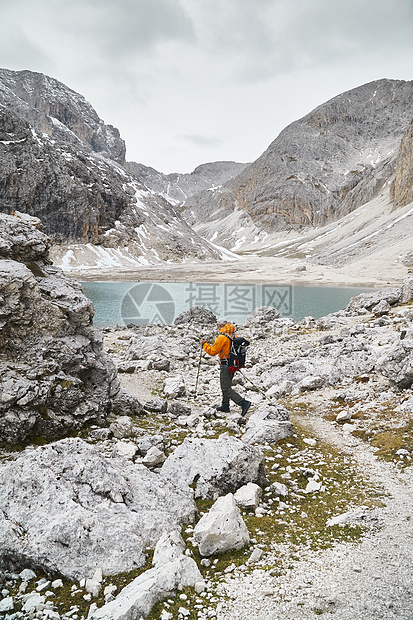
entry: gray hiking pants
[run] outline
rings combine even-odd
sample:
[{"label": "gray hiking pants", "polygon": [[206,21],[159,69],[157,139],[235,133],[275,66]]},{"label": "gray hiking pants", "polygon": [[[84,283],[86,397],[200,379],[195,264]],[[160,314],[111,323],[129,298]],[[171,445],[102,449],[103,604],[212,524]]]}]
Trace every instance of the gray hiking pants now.
[{"label": "gray hiking pants", "polygon": [[232,388],[232,384],[234,373],[230,372],[227,365],[221,364],[220,369],[220,385],[222,393],[223,404],[229,404],[230,399],[238,405],[241,405],[241,403],[244,399]]}]

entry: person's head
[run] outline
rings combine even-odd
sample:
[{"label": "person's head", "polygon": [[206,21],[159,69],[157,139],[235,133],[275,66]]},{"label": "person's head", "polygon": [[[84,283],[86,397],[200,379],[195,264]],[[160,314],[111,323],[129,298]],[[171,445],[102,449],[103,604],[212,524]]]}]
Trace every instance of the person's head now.
[{"label": "person's head", "polygon": [[227,320],[224,318],[218,318],[217,321],[217,325],[219,329],[223,327],[227,324]]}]

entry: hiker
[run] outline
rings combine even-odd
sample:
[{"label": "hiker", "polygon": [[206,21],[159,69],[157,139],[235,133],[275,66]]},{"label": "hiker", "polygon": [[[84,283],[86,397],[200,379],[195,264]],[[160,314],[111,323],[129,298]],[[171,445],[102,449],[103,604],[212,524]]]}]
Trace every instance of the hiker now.
[{"label": "hiker", "polygon": [[219,330],[219,334],[212,346],[203,338],[201,338],[201,344],[205,352],[212,356],[219,354],[220,364],[220,385],[222,393],[222,404],[216,408],[219,412],[230,412],[229,401],[231,400],[241,407],[241,415],[245,416],[252,402],[243,399],[232,387],[232,383],[234,374],[229,371],[228,362],[231,346],[231,340],[224,335],[228,334],[231,338],[236,336],[235,332],[235,328],[233,324],[229,323],[223,318],[217,319],[217,326]]}]

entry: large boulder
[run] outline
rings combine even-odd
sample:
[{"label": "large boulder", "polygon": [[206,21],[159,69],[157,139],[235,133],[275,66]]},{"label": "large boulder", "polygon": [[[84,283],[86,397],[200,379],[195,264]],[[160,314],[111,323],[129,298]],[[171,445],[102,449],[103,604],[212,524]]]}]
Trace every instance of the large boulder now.
[{"label": "large boulder", "polygon": [[189,587],[199,584],[204,588],[205,583],[195,561],[183,553],[185,546],[178,531],[163,535],[155,549],[153,564],[153,568],[146,571],[123,588],[117,597],[92,613],[88,616],[88,620],[122,620],[146,617],[157,602],[173,595],[178,588]]},{"label": "large boulder", "polygon": [[191,326],[196,328],[209,327],[213,327],[216,325],[217,317],[211,310],[199,305],[195,305],[188,310],[183,312],[176,317],[174,321],[174,325]]},{"label": "large boulder", "polygon": [[248,530],[243,520],[239,509],[234,498],[233,494],[230,493],[222,497],[218,498],[207,514],[203,516],[197,524],[194,530],[194,540],[198,545],[201,556],[210,556],[218,553],[222,553],[231,549],[240,549],[249,544],[250,540]]},{"label": "large boulder", "polygon": [[39,436],[58,438],[91,422],[103,424],[111,409],[112,399],[119,390],[116,367],[103,350],[101,334],[93,326],[93,306],[83,293],[80,284],[65,277],[62,271],[50,264],[48,256],[49,240],[40,230],[41,224],[38,219],[19,214],[11,216],[0,213],[0,445],[24,442]]},{"label": "large boulder", "polygon": [[372,292],[367,293],[363,293],[352,298],[350,300],[345,309],[345,313],[350,316],[365,313],[371,311],[373,307],[377,306],[380,302],[385,301],[391,306],[399,302],[401,298],[402,292],[401,288],[397,287],[387,288]]},{"label": "large boulder", "polygon": [[0,467],[0,566],[17,572],[27,567],[40,568],[50,575],[61,575],[71,579],[92,578],[97,568],[101,568],[105,576],[132,570],[145,564],[145,548],[154,548],[163,532],[180,528],[183,523],[193,521],[196,511],[192,490],[185,485],[180,489],[163,478],[149,471],[146,467],[121,458],[103,456],[96,448],[79,439],[65,439],[53,444],[24,452],[15,459]]},{"label": "large boulder", "polygon": [[262,403],[257,410],[249,419],[246,425],[246,431],[242,437],[243,441],[248,444],[262,444],[266,443],[273,444],[294,434],[294,426],[289,420],[289,415],[287,410],[284,406],[277,404]]},{"label": "large boulder", "polygon": [[375,367],[376,371],[387,378],[401,389],[410,388],[413,384],[413,338],[406,338],[397,342],[383,355],[378,359]]},{"label": "large boulder", "polygon": [[264,456],[259,449],[247,445],[238,439],[223,433],[218,439],[186,438],[167,459],[161,469],[161,475],[181,486],[185,484],[189,486],[194,485],[195,491],[195,497],[212,498],[235,491],[240,487],[249,482],[253,482],[263,486],[266,482],[264,467]]}]

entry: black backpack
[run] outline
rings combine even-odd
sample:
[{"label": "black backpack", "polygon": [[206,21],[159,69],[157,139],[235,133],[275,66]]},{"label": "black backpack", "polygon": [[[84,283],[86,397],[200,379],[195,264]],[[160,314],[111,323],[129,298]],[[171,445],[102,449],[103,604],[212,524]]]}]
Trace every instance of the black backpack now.
[{"label": "black backpack", "polygon": [[229,357],[227,358],[229,371],[233,373],[239,370],[245,366],[247,348],[251,343],[243,337],[232,337],[227,334],[223,334],[231,340],[231,347]]}]

